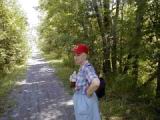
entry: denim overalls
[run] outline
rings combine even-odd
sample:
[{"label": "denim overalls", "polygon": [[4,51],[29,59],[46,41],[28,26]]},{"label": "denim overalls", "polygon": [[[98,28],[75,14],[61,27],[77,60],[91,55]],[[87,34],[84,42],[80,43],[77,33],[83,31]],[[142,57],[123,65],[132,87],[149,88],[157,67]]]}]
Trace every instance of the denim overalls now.
[{"label": "denim overalls", "polygon": [[79,71],[76,76],[76,86],[74,96],[73,95],[74,107],[76,120],[100,120],[100,116],[99,111],[98,101],[97,97],[95,93],[90,97],[87,96],[86,93],[87,88],[92,81],[93,80],[96,78],[98,78],[93,67],[90,63],[87,62],[87,63],[82,66],[79,70]]}]

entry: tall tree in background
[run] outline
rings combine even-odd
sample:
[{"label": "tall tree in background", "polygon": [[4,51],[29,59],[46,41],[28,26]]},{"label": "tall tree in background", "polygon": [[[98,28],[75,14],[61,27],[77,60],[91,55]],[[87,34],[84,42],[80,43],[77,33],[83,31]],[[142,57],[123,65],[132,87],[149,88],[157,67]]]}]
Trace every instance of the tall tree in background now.
[{"label": "tall tree in background", "polygon": [[110,11],[109,7],[110,9],[110,2],[111,1],[107,0],[102,1],[104,2],[104,18],[103,16],[104,20],[103,18],[104,23],[105,35],[105,39],[103,41],[103,50],[104,54],[103,52],[104,58],[103,67],[103,71],[108,78],[111,72],[111,68],[110,53],[111,55],[110,49],[111,45],[110,44],[110,36],[111,36],[110,34],[111,30],[110,32],[111,24]]},{"label": "tall tree in background", "polygon": [[118,39],[117,32],[117,27],[118,23],[117,22],[119,17],[117,16],[119,16],[119,12],[120,0],[116,0],[116,10],[115,14],[113,18],[113,29],[112,27],[113,40],[112,55],[112,68],[114,73],[118,72],[117,71],[117,45],[118,41],[117,43]]},{"label": "tall tree in background", "polygon": [[139,66],[139,50],[141,49],[139,49],[141,45],[141,42],[143,35],[142,31],[143,19],[145,12],[145,11],[147,7],[146,8],[147,3],[146,5],[147,1],[145,0],[135,0],[136,2],[137,9],[136,12],[135,28],[135,33],[134,31],[132,43],[133,49],[131,54],[134,56],[132,56],[133,60],[133,78],[135,81],[134,80],[135,84],[136,85],[137,85],[138,77],[139,70],[138,72]]},{"label": "tall tree in background", "polygon": [[102,13],[104,14],[101,13],[99,9],[100,9],[99,5],[97,1],[98,0],[92,0],[94,8],[96,14],[97,20],[99,27],[102,39],[103,57],[103,71],[107,78],[108,80],[111,70],[110,54],[110,19],[109,0],[104,0],[102,6],[103,4],[102,8],[104,12]]},{"label": "tall tree in background", "polygon": [[149,36],[149,40],[150,40],[154,49],[153,54],[154,54],[153,61],[156,65],[157,63],[156,67],[157,66],[156,68],[157,80],[156,97],[159,98],[160,98],[160,10],[158,9],[160,6],[160,2],[159,0],[156,0],[152,1],[150,5],[149,10],[148,12],[150,13],[149,16],[149,24],[148,28],[149,28],[148,32],[151,34],[147,36]]}]

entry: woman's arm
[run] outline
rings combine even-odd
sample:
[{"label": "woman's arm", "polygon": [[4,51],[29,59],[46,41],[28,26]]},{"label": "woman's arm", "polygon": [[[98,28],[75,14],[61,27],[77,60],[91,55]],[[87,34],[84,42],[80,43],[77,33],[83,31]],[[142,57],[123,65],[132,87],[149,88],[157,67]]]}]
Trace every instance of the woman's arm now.
[{"label": "woman's arm", "polygon": [[93,80],[92,81],[87,90],[87,94],[88,96],[92,96],[92,95],[98,88],[100,84],[100,80],[97,78],[96,78]]}]

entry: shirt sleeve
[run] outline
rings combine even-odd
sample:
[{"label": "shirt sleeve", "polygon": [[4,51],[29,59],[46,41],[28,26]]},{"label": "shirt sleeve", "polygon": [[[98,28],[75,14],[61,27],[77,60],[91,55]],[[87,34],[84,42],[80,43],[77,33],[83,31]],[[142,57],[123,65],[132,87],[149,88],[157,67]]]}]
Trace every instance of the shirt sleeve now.
[{"label": "shirt sleeve", "polygon": [[90,65],[85,68],[86,78],[88,80],[89,84],[96,78],[98,78],[98,77],[93,67],[93,66]]}]

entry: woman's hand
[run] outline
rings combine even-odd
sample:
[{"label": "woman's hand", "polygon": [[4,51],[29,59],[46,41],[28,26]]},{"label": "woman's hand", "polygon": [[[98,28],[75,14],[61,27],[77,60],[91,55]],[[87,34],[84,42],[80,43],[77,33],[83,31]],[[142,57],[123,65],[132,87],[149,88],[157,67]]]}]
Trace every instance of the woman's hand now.
[{"label": "woman's hand", "polygon": [[89,96],[89,97],[93,95],[93,94],[98,88],[100,84],[100,80],[98,79],[94,79],[90,85],[87,89],[86,93],[87,91],[87,96]]},{"label": "woman's hand", "polygon": [[90,97],[93,95],[93,91],[92,93],[91,91],[87,89],[87,96]]},{"label": "woman's hand", "polygon": [[76,72],[75,70],[72,75],[71,74],[69,79],[70,81],[70,86],[71,88],[75,88],[76,80]]}]

